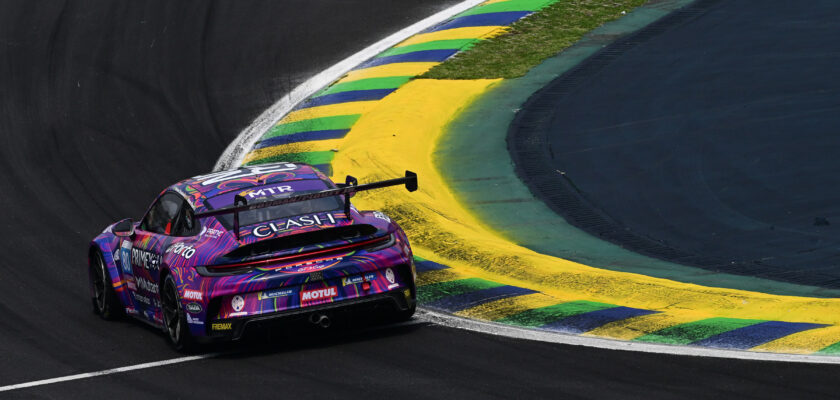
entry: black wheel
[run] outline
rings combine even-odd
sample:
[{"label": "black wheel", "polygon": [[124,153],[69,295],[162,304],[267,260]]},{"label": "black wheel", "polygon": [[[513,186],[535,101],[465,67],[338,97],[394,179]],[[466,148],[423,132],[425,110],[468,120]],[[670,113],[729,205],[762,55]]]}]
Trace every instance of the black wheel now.
[{"label": "black wheel", "polygon": [[92,255],[89,264],[89,271],[90,283],[93,294],[92,299],[93,312],[106,320],[112,320],[121,317],[125,311],[115,292],[103,258],[99,251],[95,251]]},{"label": "black wheel", "polygon": [[389,321],[395,323],[404,322],[410,320],[415,313],[416,309],[416,302],[412,302],[409,308],[405,310],[395,310],[394,313],[390,316]]},{"label": "black wheel", "polygon": [[169,341],[175,349],[181,352],[189,353],[193,352],[197,349],[197,345],[188,328],[184,311],[182,307],[175,282],[171,275],[167,275],[164,280],[161,296],[163,313],[165,328]]}]

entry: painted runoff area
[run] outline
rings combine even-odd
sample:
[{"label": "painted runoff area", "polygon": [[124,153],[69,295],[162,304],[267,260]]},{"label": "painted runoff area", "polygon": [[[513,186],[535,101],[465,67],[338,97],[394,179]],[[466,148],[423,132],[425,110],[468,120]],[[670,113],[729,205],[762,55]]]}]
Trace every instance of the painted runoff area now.
[{"label": "painted runoff area", "polygon": [[[386,193],[360,194],[353,199],[360,208],[385,210],[408,231],[417,256],[419,299],[424,308],[438,314],[492,322],[503,333],[513,326],[548,333],[623,340],[636,343],[634,349],[645,344],[691,346],[701,349],[829,355],[840,351],[840,300],[767,294],[762,292],[712,287],[620,271],[608,270],[541,253],[518,244],[516,239],[500,232],[497,224],[477,216],[457,195],[438,155],[469,158],[470,154],[452,155],[439,147],[467,108],[485,95],[514,82],[497,80],[437,80],[415,78],[478,41],[504,33],[506,26],[555,2],[551,0],[488,1],[419,32],[394,45],[359,59],[358,65],[327,80],[310,82],[299,102],[287,102],[257,121],[225,155],[218,165],[255,164],[277,161],[308,162],[333,175],[349,173],[368,181],[400,176],[407,168],[419,173],[421,190],[411,194],[393,189]],[[686,2],[672,1],[643,7],[630,13],[640,24],[628,26],[624,33],[643,27]],[[475,180],[494,186],[494,177],[475,176]],[[702,354],[698,352],[673,351],[679,354]]]}]

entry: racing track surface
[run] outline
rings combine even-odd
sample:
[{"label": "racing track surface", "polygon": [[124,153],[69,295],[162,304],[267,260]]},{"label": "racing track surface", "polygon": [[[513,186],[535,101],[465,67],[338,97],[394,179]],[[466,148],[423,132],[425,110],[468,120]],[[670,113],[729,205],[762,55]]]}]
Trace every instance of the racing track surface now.
[{"label": "racing track surface", "polygon": [[685,16],[685,22],[661,21],[659,30],[643,33],[611,47],[530,99],[512,135],[522,138],[530,134],[544,138],[548,151],[541,162],[521,169],[532,182],[542,182],[548,171],[564,171],[566,192],[582,197],[583,208],[563,206],[561,196],[542,195],[572,222],[589,231],[643,253],[713,270],[826,288],[840,288],[840,188],[838,184],[840,140],[840,83],[836,78],[840,49],[837,38],[840,3],[829,0],[807,2],[755,1],[697,1],[697,13]]},{"label": "racing track surface", "polygon": [[[443,1],[336,0],[332,1],[287,0],[242,2],[116,2],[4,1],[0,7],[0,115],[1,126],[0,219],[0,386],[178,357],[158,333],[132,321],[105,323],[90,313],[85,270],[86,243],[108,223],[124,216],[139,216],[157,192],[172,181],[209,170],[222,150],[251,119],[300,81],[368,44],[453,2]],[[670,398],[678,394],[706,397],[740,394],[751,397],[807,395],[814,398],[835,396],[837,367],[736,361],[630,353],[522,341],[475,334],[420,323],[377,330],[279,336],[221,348],[227,355],[189,363],[2,393],[0,397],[39,398],[151,398],[235,398],[248,396],[481,398],[504,397]]]}]

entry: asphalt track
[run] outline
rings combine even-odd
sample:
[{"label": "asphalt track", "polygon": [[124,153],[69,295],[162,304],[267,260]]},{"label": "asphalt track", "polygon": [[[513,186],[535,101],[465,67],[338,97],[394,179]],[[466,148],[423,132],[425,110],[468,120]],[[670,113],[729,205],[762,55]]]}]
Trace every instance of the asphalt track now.
[{"label": "asphalt track", "polygon": [[[679,21],[660,21],[659,26],[608,48],[530,99],[515,130],[540,132],[547,144],[541,167],[521,169],[533,184],[546,178],[561,182],[565,192],[580,197],[581,207],[562,206],[562,196],[540,195],[582,228],[630,248],[657,257],[712,270],[827,288],[840,288],[840,207],[840,188],[837,184],[840,114],[837,100],[840,86],[835,78],[840,55],[836,36],[840,3],[817,0],[806,5],[785,1],[698,1],[696,11]],[[551,116],[534,123],[537,113],[550,109]],[[564,171],[561,178],[545,171]]]},{"label": "asphalt track", "polygon": [[[0,14],[0,128],[2,132],[0,188],[2,238],[0,272],[0,386],[178,357],[158,332],[131,321],[107,323],[90,314],[85,268],[86,243],[107,224],[121,217],[138,216],[160,189],[175,180],[209,170],[220,153],[242,127],[297,83],[369,43],[451,3],[444,1],[411,2],[375,0],[321,2],[288,0],[281,2],[3,2]],[[834,397],[838,369],[827,366],[739,361],[632,353],[520,341],[419,324],[368,331],[349,329],[323,333],[304,331],[256,338],[246,343],[219,348],[225,355],[200,361],[2,393],[2,398],[220,398],[297,396],[307,398],[369,397],[476,398],[554,397],[589,398],[671,398],[682,395],[697,397]]]}]

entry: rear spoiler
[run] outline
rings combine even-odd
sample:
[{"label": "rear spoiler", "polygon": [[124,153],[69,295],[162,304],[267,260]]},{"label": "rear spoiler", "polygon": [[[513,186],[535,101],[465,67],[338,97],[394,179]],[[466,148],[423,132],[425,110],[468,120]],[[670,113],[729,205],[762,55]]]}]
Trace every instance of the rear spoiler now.
[{"label": "rear spoiler", "polygon": [[234,230],[235,236],[239,241],[239,213],[254,210],[286,204],[341,195],[345,195],[345,213],[349,215],[350,211],[350,196],[357,192],[399,185],[404,185],[409,192],[417,191],[418,186],[416,173],[407,170],[404,177],[359,185],[357,179],[348,175],[344,184],[338,184],[338,188],[273,200],[248,205],[246,199],[240,195],[235,196],[233,206],[208,211],[195,214],[196,219],[227,214],[234,214]]}]

